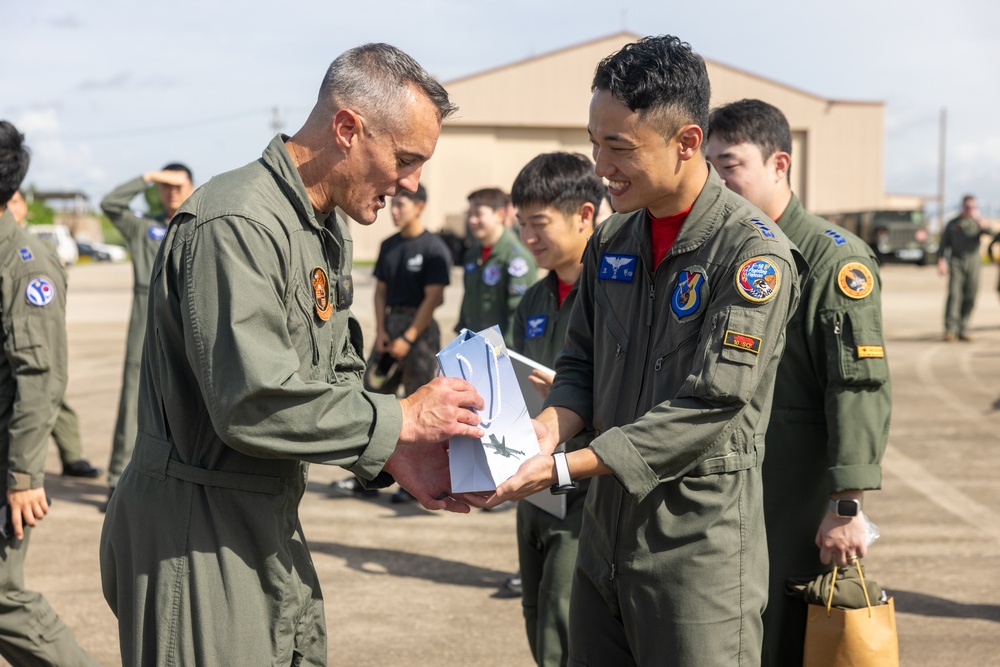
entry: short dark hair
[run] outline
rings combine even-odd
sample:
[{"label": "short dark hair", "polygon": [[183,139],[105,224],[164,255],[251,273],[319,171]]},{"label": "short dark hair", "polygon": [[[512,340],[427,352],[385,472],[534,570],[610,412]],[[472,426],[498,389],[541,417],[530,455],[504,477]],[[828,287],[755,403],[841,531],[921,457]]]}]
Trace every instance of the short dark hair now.
[{"label": "short dark hair", "polygon": [[169,163],[163,167],[162,171],[180,171],[186,173],[191,183],[194,184],[193,174],[189,168],[185,164],[177,162]]},{"label": "short dark hair", "polygon": [[498,188],[483,188],[472,192],[468,196],[468,200],[471,207],[485,206],[496,211],[504,208],[510,204],[510,196],[505,192]]},{"label": "short dark hair", "polygon": [[16,127],[8,121],[0,119],[0,205],[5,206],[18,190],[26,175],[30,161],[30,153],[24,142],[25,136],[18,131]]},{"label": "short dark hair", "polygon": [[714,135],[731,144],[749,143],[758,146],[765,161],[777,152],[792,153],[791,131],[787,119],[781,111],[772,105],[757,99],[745,99],[716,108],[712,111],[706,138]]},{"label": "short dark hair", "polygon": [[335,59],[328,68],[319,91],[319,101],[332,100],[338,104],[355,108],[371,115],[370,122],[391,122],[398,119],[409,86],[414,86],[421,90],[435,106],[439,120],[444,120],[458,109],[449,99],[447,91],[411,57],[396,47],[383,43],[368,43],[346,51]]},{"label": "short dark hair", "polygon": [[684,124],[693,123],[705,130],[708,126],[708,116],[711,92],[709,79],[703,58],[692,50],[690,45],[671,35],[647,37],[626,45],[619,51],[605,58],[597,66],[590,91],[606,90],[617,100],[639,115],[644,121],[653,116],[651,120],[659,125],[664,136],[670,137]]},{"label": "short dark hair", "polygon": [[598,210],[606,191],[603,181],[595,175],[593,162],[580,153],[554,152],[537,155],[521,169],[512,186],[510,199],[517,208],[528,205],[552,206],[567,216],[574,214],[583,204],[589,202]]},{"label": "short dark hair", "polygon": [[422,184],[418,183],[417,188],[415,192],[410,192],[402,189],[395,197],[402,197],[407,198],[415,202],[426,203],[427,199],[427,195],[426,190]]}]

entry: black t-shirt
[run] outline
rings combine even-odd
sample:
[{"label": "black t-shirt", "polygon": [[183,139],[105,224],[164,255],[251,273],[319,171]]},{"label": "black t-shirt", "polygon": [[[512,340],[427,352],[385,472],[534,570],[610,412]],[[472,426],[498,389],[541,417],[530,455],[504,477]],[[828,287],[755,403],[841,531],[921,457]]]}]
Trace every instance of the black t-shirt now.
[{"label": "black t-shirt", "polygon": [[400,232],[388,238],[381,245],[374,272],[375,278],[387,284],[386,305],[391,306],[405,306],[418,307],[424,298],[424,290],[427,285],[440,284],[449,285],[451,263],[449,249],[439,237],[427,231],[417,236],[412,238],[404,238]]}]

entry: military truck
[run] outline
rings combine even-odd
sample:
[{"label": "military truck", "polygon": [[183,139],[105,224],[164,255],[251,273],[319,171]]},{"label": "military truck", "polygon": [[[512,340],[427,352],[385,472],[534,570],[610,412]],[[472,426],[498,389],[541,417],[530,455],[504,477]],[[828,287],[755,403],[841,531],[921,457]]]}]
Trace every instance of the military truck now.
[{"label": "military truck", "polygon": [[828,220],[850,231],[858,236],[872,247],[880,262],[891,260],[916,263],[922,265],[934,260],[937,252],[937,239],[928,231],[923,210],[872,210],[862,212],[844,213],[825,216]]}]

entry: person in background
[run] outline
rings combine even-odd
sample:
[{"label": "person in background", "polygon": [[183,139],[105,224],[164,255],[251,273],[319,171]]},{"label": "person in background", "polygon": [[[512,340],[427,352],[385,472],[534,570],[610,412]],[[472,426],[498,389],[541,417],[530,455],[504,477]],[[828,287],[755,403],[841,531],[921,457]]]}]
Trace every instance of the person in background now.
[{"label": "person in background", "polygon": [[[60,404],[57,417],[51,435],[57,447],[62,465],[62,475],[68,477],[93,478],[100,476],[102,470],[93,466],[88,460],[83,457],[78,418],[75,412],[68,404],[64,396]],[[25,229],[29,208],[22,192],[18,190],[6,206],[19,226]]]},{"label": "person in background", "polygon": [[[109,499],[125,466],[130,459],[137,433],[137,406],[141,356],[145,334],[150,273],[168,222],[194,190],[193,179],[190,169],[181,163],[170,163],[161,170],[148,172],[117,187],[101,201],[101,209],[125,238],[133,266],[133,300],[127,336],[122,385],[108,471]],[[163,209],[157,216],[147,216],[129,209],[130,202],[152,184],[156,186]],[[102,511],[107,509],[106,503],[101,506]]]},{"label": "person in background", "polygon": [[469,196],[468,228],[475,241],[464,257],[464,293],[455,332],[465,329],[477,332],[498,324],[506,344],[511,345],[514,313],[527,288],[536,281],[536,265],[529,252],[506,225],[510,207],[510,197],[503,191],[492,187],[472,192]]},{"label": "person in background", "polygon": [[99,665],[78,643],[42,594],[25,589],[24,568],[30,536],[49,511],[49,503],[44,486],[44,464],[48,441],[64,395],[67,378],[67,344],[65,324],[66,275],[54,252],[42,241],[22,228],[7,207],[27,173],[30,157],[23,136],[11,122],[0,120],[0,330],[0,445],[4,507],[0,508],[0,642],[0,654],[14,665],[37,666],[68,665],[88,667]]},{"label": "person in background", "polygon": [[[786,345],[778,370],[763,466],[763,496],[770,571],[768,604],[764,614],[763,664],[769,666],[802,665],[807,607],[804,600],[784,594],[789,578],[811,579],[831,570],[835,563],[843,567],[867,553],[867,529],[862,507],[865,492],[880,489],[882,456],[887,443],[891,409],[889,371],[884,348],[879,263],[870,246],[851,233],[807,212],[791,189],[792,147],[790,125],[781,110],[760,100],[740,100],[712,111],[707,142],[707,157],[729,188],[760,208],[801,251],[809,265],[797,311],[786,331]],[[762,218],[759,229],[770,229]]]},{"label": "person in background", "polygon": [[[512,349],[551,369],[565,344],[565,336],[577,293],[576,284],[583,268],[581,260],[595,224],[595,215],[606,191],[603,182],[594,174],[592,162],[583,155],[562,152],[541,154],[529,162],[516,177],[510,193],[518,212],[521,238],[539,266],[549,273],[529,288],[516,309]],[[562,520],[528,502],[517,503],[517,533],[522,602],[528,641],[537,666],[544,667],[565,666],[569,653],[569,600],[585,501],[590,480],[585,480],[566,496],[567,512]],[[529,378],[542,396],[547,396],[553,378],[535,369]],[[594,435],[590,430],[568,441],[562,451],[573,451],[587,446]]]},{"label": "person in background", "polygon": [[941,276],[948,275],[948,289],[946,305],[944,342],[958,341],[971,342],[967,329],[978,291],[980,267],[982,263],[980,256],[980,238],[991,233],[980,213],[974,195],[964,195],[960,214],[948,222],[941,234],[939,247],[938,270]]}]

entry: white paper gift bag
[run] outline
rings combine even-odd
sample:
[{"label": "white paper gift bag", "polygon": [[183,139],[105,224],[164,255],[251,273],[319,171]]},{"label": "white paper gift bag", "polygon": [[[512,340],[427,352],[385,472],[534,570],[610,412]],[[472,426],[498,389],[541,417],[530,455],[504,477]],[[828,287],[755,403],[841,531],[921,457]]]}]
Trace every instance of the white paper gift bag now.
[{"label": "white paper gift bag", "polygon": [[482,440],[461,436],[450,438],[449,455],[452,491],[456,493],[493,491],[499,483],[511,477],[525,460],[540,453],[538,442],[509,356],[498,326],[477,333],[466,330],[436,355],[443,375],[463,379],[473,384],[485,403],[484,408],[479,413],[481,420],[480,426],[487,432]]}]

